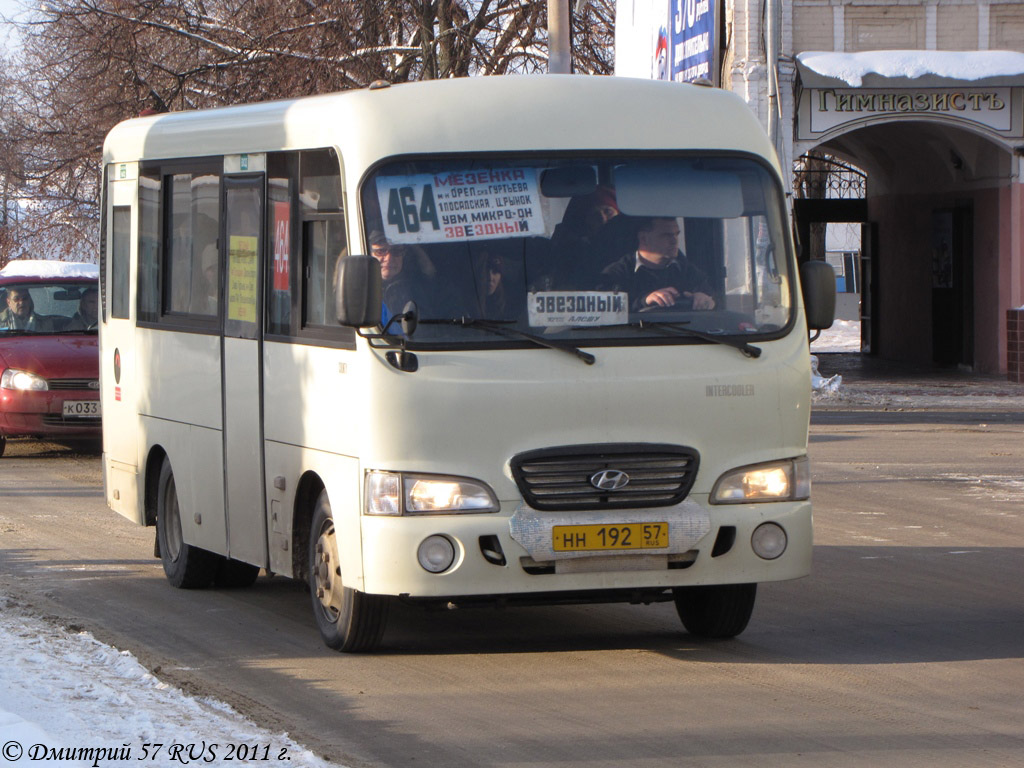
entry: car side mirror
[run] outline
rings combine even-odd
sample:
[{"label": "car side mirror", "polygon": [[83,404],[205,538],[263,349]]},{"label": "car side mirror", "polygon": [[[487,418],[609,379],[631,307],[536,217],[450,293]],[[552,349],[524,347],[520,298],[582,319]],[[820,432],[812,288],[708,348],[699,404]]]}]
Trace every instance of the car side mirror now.
[{"label": "car side mirror", "polygon": [[344,326],[358,328],[378,325],[381,321],[382,311],[382,279],[380,262],[372,256],[352,255],[339,259],[336,282],[336,310],[338,323]]},{"label": "car side mirror", "polygon": [[832,266],[822,260],[809,260],[800,265],[800,275],[808,330],[821,330],[829,328],[834,323],[836,298],[836,274]]}]

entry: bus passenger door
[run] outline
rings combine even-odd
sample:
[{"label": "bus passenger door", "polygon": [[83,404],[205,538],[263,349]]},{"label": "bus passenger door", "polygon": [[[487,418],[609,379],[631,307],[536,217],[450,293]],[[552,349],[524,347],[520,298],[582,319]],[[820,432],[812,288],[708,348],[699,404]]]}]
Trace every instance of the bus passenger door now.
[{"label": "bus passenger door", "polygon": [[120,514],[142,525],[146,518],[138,494],[138,389],[135,371],[135,304],[133,288],[137,280],[132,268],[136,262],[133,251],[139,240],[137,206],[138,162],[110,164],[107,169],[106,208],[103,212],[106,228],[102,316],[103,326],[99,341],[99,353],[102,414],[108,425],[103,434],[105,486],[108,505]]},{"label": "bus passenger door", "polygon": [[225,504],[227,512],[228,554],[231,558],[262,566],[268,566],[267,534],[263,474],[262,348],[261,265],[264,251],[263,220],[265,181],[263,173],[232,175],[242,168],[258,165],[263,156],[236,156],[225,157],[224,198],[224,230],[220,249],[224,257],[224,326],[222,360],[222,388],[224,423]]}]

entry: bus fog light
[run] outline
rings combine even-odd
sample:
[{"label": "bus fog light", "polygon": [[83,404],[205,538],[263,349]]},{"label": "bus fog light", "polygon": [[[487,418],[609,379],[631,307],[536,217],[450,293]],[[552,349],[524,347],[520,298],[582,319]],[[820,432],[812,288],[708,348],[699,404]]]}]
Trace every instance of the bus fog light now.
[{"label": "bus fog light", "polygon": [[420,544],[417,553],[419,564],[427,571],[431,573],[441,573],[449,569],[455,561],[455,548],[450,539],[441,535],[431,535]]},{"label": "bus fog light", "polygon": [[769,522],[762,524],[755,529],[751,538],[751,544],[754,551],[759,557],[768,560],[776,559],[784,553],[788,542],[785,530],[777,524]]}]

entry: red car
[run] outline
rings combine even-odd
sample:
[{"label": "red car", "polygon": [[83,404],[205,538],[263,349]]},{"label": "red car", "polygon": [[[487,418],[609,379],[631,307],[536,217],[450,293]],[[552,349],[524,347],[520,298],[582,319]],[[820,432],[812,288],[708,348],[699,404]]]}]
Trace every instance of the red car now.
[{"label": "red car", "polygon": [[0,270],[0,456],[6,446],[7,438],[21,436],[55,439],[95,439],[101,436],[98,341],[98,266],[90,264],[19,259]]}]

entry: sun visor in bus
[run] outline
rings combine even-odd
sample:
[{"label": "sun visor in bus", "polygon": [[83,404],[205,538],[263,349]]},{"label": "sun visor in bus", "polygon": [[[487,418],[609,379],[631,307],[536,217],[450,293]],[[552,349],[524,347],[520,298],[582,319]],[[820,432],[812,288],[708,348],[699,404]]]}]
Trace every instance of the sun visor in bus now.
[{"label": "sun visor in bus", "polygon": [[545,170],[541,175],[541,191],[544,196],[550,198],[565,198],[591,194],[597,189],[597,179],[596,168],[590,164],[580,166],[566,166]]},{"label": "sun visor in bus", "polygon": [[738,177],[731,173],[698,169],[688,164],[664,163],[656,166],[647,164],[623,165],[616,168],[614,174],[617,202],[620,212],[626,215],[724,219],[742,216],[744,212],[744,199],[742,185]]}]

